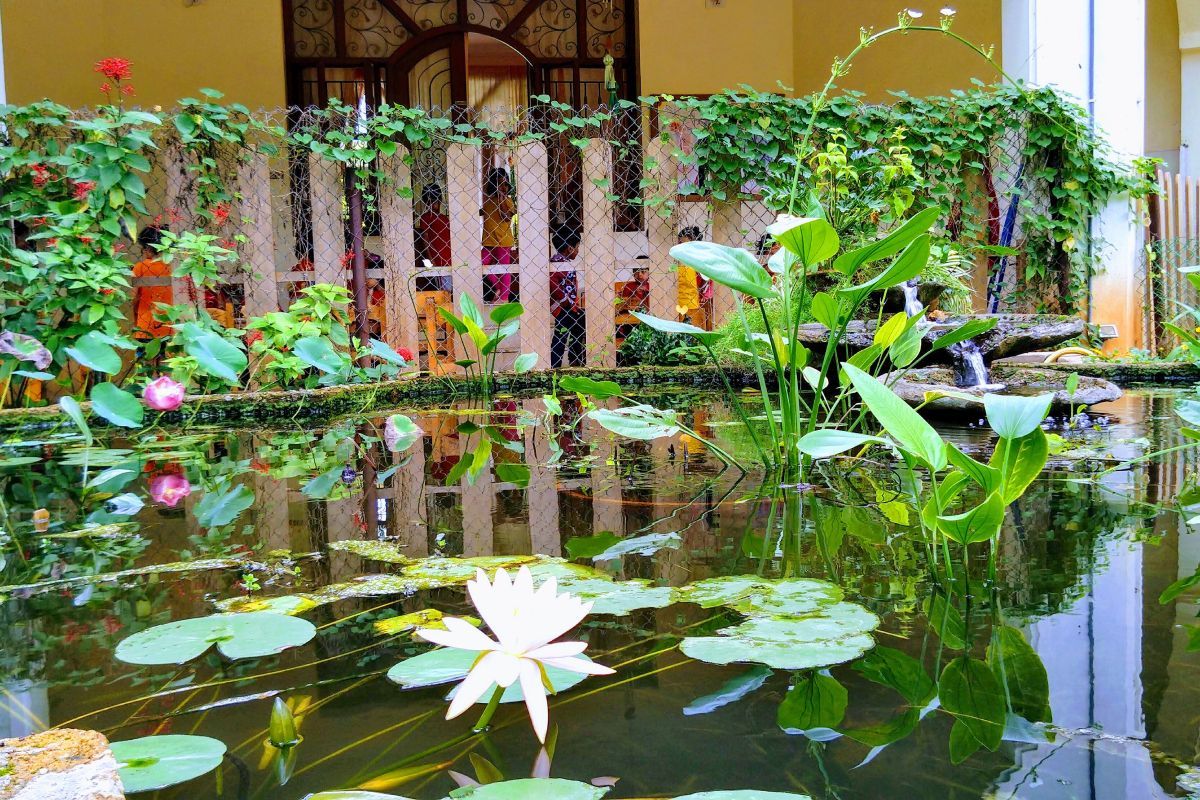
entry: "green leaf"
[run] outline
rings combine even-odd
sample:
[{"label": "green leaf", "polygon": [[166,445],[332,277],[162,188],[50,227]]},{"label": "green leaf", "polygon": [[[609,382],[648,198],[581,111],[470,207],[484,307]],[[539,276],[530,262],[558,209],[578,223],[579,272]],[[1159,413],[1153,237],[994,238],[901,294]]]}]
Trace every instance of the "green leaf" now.
[{"label": "green leaf", "polygon": [[807,434],[800,439],[797,445],[800,452],[818,459],[827,458],[869,443],[877,443],[886,444],[887,440],[880,437],[871,436],[835,429],[821,429]]},{"label": "green leaf", "polygon": [[530,467],[525,464],[503,463],[497,463],[494,469],[497,479],[502,482],[515,484],[522,489],[528,487],[530,481],[531,475]]},{"label": "green leaf", "polygon": [[917,276],[928,265],[930,248],[930,239],[928,235],[922,234],[912,241],[895,261],[874,278],[861,284],[840,289],[838,293],[848,298],[851,307],[857,307],[871,292],[883,290],[899,285]]},{"label": "green leaf", "polygon": [[205,774],[220,766],[226,751],[225,743],[209,737],[192,735],[164,734],[110,743],[112,754],[118,765],[121,782],[126,793],[131,794],[156,790],[188,781]]},{"label": "green leaf", "polygon": [[1040,657],[1029,644],[1020,630],[1010,626],[1002,625],[993,628],[991,641],[987,650],[987,660],[994,674],[999,676],[1005,687],[1011,710],[1030,722],[1051,722],[1051,714],[1049,687],[1047,671]]},{"label": "green leaf", "polygon": [[[453,328],[458,335],[467,335],[468,330],[463,320],[457,316],[450,310],[442,306],[438,306],[437,311]],[[467,296],[463,295],[464,299]]]},{"label": "green leaf", "polygon": [[[489,343],[489,338],[483,328],[470,317],[464,317],[463,321],[468,336],[479,350],[481,351],[481,355],[487,355],[487,352],[483,352]],[[464,293],[463,300],[469,300]],[[495,347],[494,343],[492,347],[488,349],[488,352]]]},{"label": "green leaf", "polygon": [[336,791],[320,792],[309,796],[305,800],[409,800],[409,798],[393,795],[361,790],[344,790]]},{"label": "green leaf", "polygon": [[998,469],[988,465],[983,464],[964,453],[954,443],[947,443],[947,454],[950,463],[962,472],[983,489],[985,495],[989,495],[1003,485],[1003,477]]},{"label": "green leaf", "polygon": [[201,371],[210,376],[220,378],[236,386],[240,381],[240,373],[245,370],[248,362],[245,352],[218,334],[201,329],[193,323],[187,323],[180,327],[184,335],[184,351],[197,361]]},{"label": "green leaf", "polygon": [[402,367],[412,366],[401,355],[387,344],[379,340],[371,339],[369,345],[371,354],[383,360]]},{"label": "green leaf", "polygon": [[905,331],[909,318],[905,312],[897,312],[877,329],[873,338],[873,343],[882,347],[890,347],[901,335]]},{"label": "green leaf", "polygon": [[600,533],[584,537],[574,537],[567,539],[564,543],[564,547],[570,559],[577,560],[591,558],[607,550],[612,546],[623,540],[610,531],[604,531]]},{"label": "green leaf", "polygon": [[469,321],[474,323],[481,330],[484,324],[484,319],[480,310],[471,297],[464,292],[460,297],[459,303],[463,318],[464,323]]},{"label": "green leaf", "polygon": [[117,645],[113,655],[123,662],[141,665],[183,664],[202,655],[215,643],[222,655],[232,660],[273,655],[287,649],[304,645],[315,636],[316,630],[312,623],[301,618],[263,611],[240,613],[223,613],[172,622],[152,627],[129,636]]},{"label": "green leaf", "polygon": [[651,440],[675,435],[680,429],[676,423],[675,412],[660,410],[648,405],[640,404],[612,410],[600,408],[589,411],[588,416],[608,430],[619,435],[640,440]]},{"label": "green leaf", "polygon": [[896,368],[902,369],[910,365],[919,356],[923,340],[923,332],[920,325],[923,319],[923,314],[909,319],[901,334],[890,346],[888,350],[889,359]]},{"label": "green leaf", "polygon": [[1007,439],[1020,439],[1038,428],[1049,412],[1054,395],[1048,394],[1034,396],[987,394],[983,399],[986,416],[990,426],[1000,437]]},{"label": "green leaf", "polygon": [[912,706],[920,708],[928,704],[936,694],[936,687],[920,662],[911,656],[894,648],[878,646],[853,664],[852,668],[871,681],[894,689]]},{"label": "green leaf", "polygon": [[[465,677],[481,654],[475,651],[452,648],[438,648],[406,659],[393,666],[387,673],[387,678],[405,689],[424,688],[459,681]],[[545,673],[555,692],[564,691],[580,683],[587,675],[549,666]],[[519,682],[507,688],[501,696],[500,703],[512,703],[523,702],[524,698]],[[492,693],[489,689],[478,701],[486,704]]]},{"label": "green leaf", "polygon": [[1049,453],[1049,442],[1043,430],[1036,426],[1031,432],[1016,440],[1003,438],[999,439],[989,463],[1001,471],[1004,485],[1003,497],[1006,505],[1016,501],[1040,474],[1046,463]]},{"label": "green leaf", "polygon": [[298,340],[294,345],[293,354],[304,363],[325,373],[334,374],[341,372],[348,362],[348,357],[335,350],[331,342],[326,337],[308,337]]},{"label": "green leaf", "polygon": [[1073,398],[1078,388],[1080,378],[1079,373],[1073,371],[1067,378],[1064,386],[1065,390],[1069,397]]},{"label": "green leaf", "polygon": [[131,428],[142,427],[145,408],[134,395],[108,382],[95,385],[90,394],[93,412],[113,425]]},{"label": "green leaf", "polygon": [[724,334],[717,331],[708,331],[688,323],[660,318],[649,314],[635,311],[632,315],[651,328],[664,333],[689,335],[701,341],[711,345],[723,338]]},{"label": "green leaf", "polygon": [[308,480],[301,489],[302,494],[311,499],[328,499],[342,476],[343,467],[338,465]]},{"label": "green leaf", "polygon": [[598,787],[574,781],[554,778],[528,778],[461,788],[451,792],[450,797],[456,800],[599,800],[610,790],[606,787]]},{"label": "green leaf", "polygon": [[969,320],[957,328],[938,337],[931,345],[930,352],[936,351],[964,341],[972,339],[993,329],[998,323],[998,317],[989,317],[985,319]]},{"label": "green leaf", "polygon": [[501,325],[509,321],[520,317],[524,313],[524,308],[522,304],[518,302],[510,302],[498,306],[492,309],[489,316],[495,324]]},{"label": "green leaf", "polygon": [[840,307],[836,299],[831,295],[822,291],[812,296],[810,312],[815,320],[831,330],[837,327],[840,315]]},{"label": "green leaf", "polygon": [[922,602],[922,607],[929,620],[929,629],[937,635],[948,649],[955,650],[964,650],[967,646],[967,633],[965,623],[959,611],[947,602],[944,596],[936,594]]},{"label": "green leaf", "polygon": [[835,728],[843,721],[848,701],[848,691],[834,678],[814,671],[800,677],[787,693],[777,712],[777,725],[785,731],[803,731],[818,728]]},{"label": "green leaf", "polygon": [[217,527],[231,523],[242,513],[253,505],[254,493],[248,486],[241,483],[227,489],[224,483],[206,491],[194,509],[194,514],[199,525],[206,528]]},{"label": "green leaf", "polygon": [[83,366],[89,369],[106,374],[115,374],[121,371],[122,365],[121,357],[113,346],[102,339],[98,332],[92,331],[77,339],[74,346],[65,348],[66,354]]},{"label": "green leaf", "polygon": [[892,256],[911,244],[915,239],[926,232],[937,220],[941,213],[941,209],[935,206],[917,213],[901,226],[884,237],[871,244],[843,254],[834,261],[833,268],[844,275],[851,276],[864,264]]},{"label": "green leaf", "polygon": [[965,513],[938,517],[938,527],[950,539],[961,544],[968,544],[990,540],[999,534],[1005,513],[1005,505],[1000,492],[996,491],[989,495],[986,500]]},{"label": "green leaf", "polygon": [[72,421],[82,434],[87,445],[90,448],[94,440],[92,432],[84,414],[77,400],[73,396],[66,395],[59,399],[59,407]]},{"label": "green leaf", "polygon": [[603,400],[623,395],[623,389],[614,381],[599,381],[586,377],[570,376],[561,379],[559,385],[563,390],[577,393],[598,400]]},{"label": "green leaf", "polygon": [[789,217],[785,216],[767,227],[767,233],[784,248],[798,257],[806,267],[812,267],[831,258],[837,253],[840,243],[838,235],[832,226],[824,219],[816,217]]},{"label": "green leaf", "polygon": [[1003,690],[991,668],[983,661],[963,655],[947,664],[939,681],[939,692],[942,708],[955,715],[957,721],[962,722],[977,741],[989,750],[995,751],[1002,738],[1006,716],[1006,711]]},{"label": "green leaf", "polygon": [[720,791],[704,792],[686,795],[676,798],[676,800],[811,800],[811,796],[797,794],[755,790],[722,790]]},{"label": "green leaf", "polygon": [[973,754],[980,748],[981,744],[971,732],[968,726],[960,719],[955,719],[951,729],[949,740],[949,751],[951,763],[957,765]]},{"label": "green leaf", "polygon": [[843,368],[867,408],[889,434],[899,443],[900,447],[923,461],[937,472],[947,465],[946,445],[933,427],[888,387],[865,372],[847,363]]},{"label": "green leaf", "polygon": [[514,362],[514,372],[517,374],[528,372],[534,368],[538,362],[539,356],[537,352],[531,352],[518,355]]},{"label": "green leaf", "polygon": [[778,296],[772,286],[770,275],[748,251],[705,241],[691,241],[671,247],[670,254],[676,261],[694,269],[700,274],[722,285],[760,300]]}]

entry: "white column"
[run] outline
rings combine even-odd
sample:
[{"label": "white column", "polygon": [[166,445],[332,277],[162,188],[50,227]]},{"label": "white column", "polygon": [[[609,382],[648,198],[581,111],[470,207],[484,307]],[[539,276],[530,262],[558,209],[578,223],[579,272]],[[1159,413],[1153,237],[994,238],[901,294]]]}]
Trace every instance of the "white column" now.
[{"label": "white column", "polygon": [[[4,66],[3,35],[2,24],[0,24],[0,104],[6,104],[7,99]],[[0,17],[2,17],[2,8],[0,8]]]},{"label": "white column", "polygon": [[546,146],[539,141],[524,145],[518,150],[519,162],[517,177],[519,232],[520,239],[518,271],[521,301],[525,309],[521,322],[520,347],[522,352],[533,352],[539,355],[538,368],[547,368],[550,364],[550,346],[554,320],[550,306],[550,234],[547,199],[549,195]]},{"label": "white column", "polygon": [[1200,178],[1200,5],[1188,0],[1179,0],[1177,4],[1180,34],[1182,99],[1181,104],[1182,129],[1181,134],[1180,173]]},{"label": "white column", "polygon": [[612,218],[612,203],[607,197],[607,190],[598,185],[596,181],[609,181],[603,185],[610,186],[612,177],[611,160],[607,144],[601,139],[591,139],[583,153],[583,237],[580,255],[583,264],[586,313],[586,340],[591,363],[601,367],[613,367],[616,363],[613,341],[614,332],[615,276]]},{"label": "white column", "polygon": [[392,156],[381,159],[381,167],[391,179],[391,183],[381,188],[379,200],[384,268],[385,311],[386,321],[384,340],[393,347],[406,347],[417,353],[419,341],[418,323],[413,300],[415,288],[410,284],[410,277],[415,265],[413,210],[410,167],[406,161],[408,151],[399,146]]}]

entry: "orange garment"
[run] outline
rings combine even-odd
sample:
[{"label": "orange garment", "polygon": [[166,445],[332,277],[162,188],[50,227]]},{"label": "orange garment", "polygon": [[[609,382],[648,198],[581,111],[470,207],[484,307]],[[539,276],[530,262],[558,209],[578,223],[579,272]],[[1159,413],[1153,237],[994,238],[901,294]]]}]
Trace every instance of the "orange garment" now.
[{"label": "orange garment", "polygon": [[[163,285],[148,285],[139,287],[135,294],[135,325],[138,330],[134,333],[135,338],[143,339],[168,337],[173,335],[173,327],[156,320],[154,314],[159,304],[173,305],[173,294],[171,285],[167,283]],[[147,258],[135,264],[132,271],[135,278],[171,278],[170,266],[158,259]]]}]

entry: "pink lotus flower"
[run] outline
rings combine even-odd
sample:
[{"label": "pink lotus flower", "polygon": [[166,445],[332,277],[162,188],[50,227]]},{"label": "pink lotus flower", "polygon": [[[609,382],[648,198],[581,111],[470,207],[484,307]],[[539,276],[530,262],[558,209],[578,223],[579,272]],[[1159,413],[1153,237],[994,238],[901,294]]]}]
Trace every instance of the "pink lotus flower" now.
[{"label": "pink lotus flower", "polygon": [[182,500],[191,493],[191,484],[184,476],[173,474],[166,474],[153,477],[149,484],[149,489],[152,499],[168,507],[173,508]]},{"label": "pink lotus flower", "polygon": [[470,671],[458,686],[447,712],[447,720],[457,717],[495,687],[506,688],[519,680],[526,707],[538,739],[544,743],[548,725],[545,667],[554,667],[583,674],[600,675],[613,674],[612,669],[578,657],[586,647],[585,641],[552,642],[581,623],[593,605],[568,594],[557,595],[557,581],[552,576],[536,590],[528,567],[522,566],[512,580],[503,568],[497,570],[493,584],[482,570],[478,570],[476,579],[467,583],[468,592],[476,608],[496,639],[491,638],[461,618],[445,617],[442,621],[447,629],[419,629],[415,635],[436,644],[480,653]]},{"label": "pink lotus flower", "polygon": [[143,392],[143,398],[149,408],[159,411],[173,411],[180,407],[184,399],[185,389],[184,385],[166,376],[162,376],[147,384]]}]

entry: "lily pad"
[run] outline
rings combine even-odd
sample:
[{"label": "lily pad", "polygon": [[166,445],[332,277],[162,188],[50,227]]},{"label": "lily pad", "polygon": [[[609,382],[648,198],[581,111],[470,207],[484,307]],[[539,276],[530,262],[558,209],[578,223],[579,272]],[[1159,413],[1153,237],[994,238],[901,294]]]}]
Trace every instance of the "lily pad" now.
[{"label": "lily pad", "polygon": [[133,793],[156,790],[178,784],[206,774],[220,765],[226,751],[226,745],[218,740],[203,736],[170,734],[149,736],[110,744],[112,753],[119,766],[119,776],[126,792]]},{"label": "lily pad", "polygon": [[410,800],[400,796],[361,790],[348,790],[344,791],[336,791],[322,792],[308,796],[305,800]]},{"label": "lily pad", "polygon": [[593,604],[590,614],[622,616],[636,610],[664,608],[674,603],[672,587],[654,587],[646,580],[635,580],[620,582],[602,578],[568,579],[560,580],[559,588],[561,592],[567,592]]},{"label": "lily pad", "polygon": [[676,798],[676,800],[811,800],[810,796],[806,795],[755,790],[732,790],[730,791],[718,791],[697,793]]},{"label": "lily pad", "polygon": [[659,550],[668,549],[678,549],[682,543],[682,538],[678,533],[670,532],[666,533],[654,533],[620,540],[601,552],[593,556],[593,561],[601,561],[617,559],[629,554],[636,554],[646,556],[652,555]]},{"label": "lily pad", "polygon": [[450,793],[450,797],[456,800],[598,800],[609,791],[607,787],[598,787],[583,783],[563,779],[547,778],[529,778],[460,788]]},{"label": "lily pad", "polygon": [[217,614],[158,625],[130,636],[117,645],[113,655],[127,663],[146,665],[181,664],[200,656],[215,643],[222,654],[231,660],[272,655],[287,649],[305,644],[315,636],[316,628],[307,620],[269,612],[251,612],[238,614]]}]

